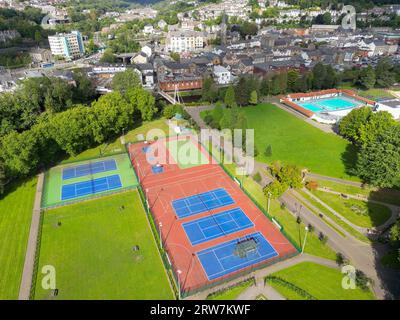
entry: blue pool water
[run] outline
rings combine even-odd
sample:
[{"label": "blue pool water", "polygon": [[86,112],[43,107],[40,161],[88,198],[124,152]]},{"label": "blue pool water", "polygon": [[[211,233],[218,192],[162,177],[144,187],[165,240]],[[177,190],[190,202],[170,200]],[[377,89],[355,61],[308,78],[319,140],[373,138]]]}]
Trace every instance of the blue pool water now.
[{"label": "blue pool water", "polygon": [[337,97],[333,98],[329,98],[312,100],[305,102],[294,102],[304,108],[311,111],[316,113],[323,112],[329,112],[342,110],[347,109],[351,109],[362,105],[362,102],[352,99],[348,97]]}]

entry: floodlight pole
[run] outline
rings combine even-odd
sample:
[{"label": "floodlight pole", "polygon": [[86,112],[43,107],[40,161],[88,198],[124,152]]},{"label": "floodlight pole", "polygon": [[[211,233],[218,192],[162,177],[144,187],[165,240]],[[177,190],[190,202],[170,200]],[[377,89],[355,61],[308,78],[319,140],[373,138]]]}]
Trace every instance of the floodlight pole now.
[{"label": "floodlight pole", "polygon": [[306,225],[305,230],[306,231],[304,240],[301,253],[302,255],[304,252],[304,250],[306,242],[307,236],[309,229]]},{"label": "floodlight pole", "polygon": [[178,300],[181,300],[181,291],[180,282],[180,278],[181,270],[178,269],[177,272],[178,282],[177,280],[178,284]]},{"label": "floodlight pole", "polygon": [[270,211],[270,204],[271,192],[268,192],[268,199],[267,212],[269,215]]}]

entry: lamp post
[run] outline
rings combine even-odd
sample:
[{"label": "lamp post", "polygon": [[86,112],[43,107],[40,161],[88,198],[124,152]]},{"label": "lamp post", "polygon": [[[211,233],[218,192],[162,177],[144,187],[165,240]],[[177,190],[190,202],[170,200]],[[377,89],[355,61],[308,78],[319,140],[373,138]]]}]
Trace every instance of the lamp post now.
[{"label": "lamp post", "polygon": [[270,193],[272,192],[268,192],[268,199],[267,212],[269,215],[270,211],[270,199],[272,194]]},{"label": "lamp post", "polygon": [[180,269],[177,270],[178,282],[178,300],[181,300],[181,293],[180,278],[180,274],[182,273]]},{"label": "lamp post", "polygon": [[304,250],[306,242],[307,236],[309,229],[306,225],[305,230],[306,231],[304,240],[301,253],[302,255],[304,252]]}]

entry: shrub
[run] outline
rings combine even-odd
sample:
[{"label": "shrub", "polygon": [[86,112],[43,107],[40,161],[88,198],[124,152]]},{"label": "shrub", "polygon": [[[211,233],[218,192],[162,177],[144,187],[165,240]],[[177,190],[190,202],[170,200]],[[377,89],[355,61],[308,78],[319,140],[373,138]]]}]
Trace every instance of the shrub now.
[{"label": "shrub", "polygon": [[262,178],[259,172],[257,172],[257,173],[253,175],[253,180],[257,182],[258,183],[260,183],[262,179]]},{"label": "shrub", "polygon": [[306,184],[306,188],[311,191],[313,190],[317,190],[319,186],[317,181],[307,181]]}]

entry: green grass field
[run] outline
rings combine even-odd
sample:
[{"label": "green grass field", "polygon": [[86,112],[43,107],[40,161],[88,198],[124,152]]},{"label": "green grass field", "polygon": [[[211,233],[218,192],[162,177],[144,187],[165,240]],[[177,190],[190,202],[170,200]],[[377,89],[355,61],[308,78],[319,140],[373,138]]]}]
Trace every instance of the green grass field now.
[{"label": "green grass field", "polygon": [[213,294],[207,297],[207,300],[235,300],[239,295],[250,287],[250,286],[254,285],[254,280],[249,280],[223,291],[216,294]]},{"label": "green grass field", "polygon": [[180,169],[189,168],[208,163],[208,159],[206,155],[190,140],[177,140],[173,139],[175,140],[170,140],[166,142],[168,150],[177,163]]},{"label": "green grass field", "polygon": [[[103,177],[116,174],[119,174],[123,188],[130,188],[138,185],[138,183],[130,162],[129,156],[125,153],[111,156],[87,161],[75,162],[67,164],[67,163],[50,169],[46,174],[45,179],[45,183],[42,202],[42,207],[44,208],[66,202],[73,201],[77,198],[65,201],[61,200],[61,190],[63,185],[86,181]],[[63,180],[62,175],[63,169],[89,163],[92,163],[109,159],[115,159],[117,166],[117,170],[108,171],[65,180]],[[90,195],[88,196],[80,197],[79,199],[89,198],[94,195]],[[109,191],[101,193],[104,194],[110,193]]]},{"label": "green grass field", "polygon": [[[173,299],[173,295],[159,254],[137,191],[136,190],[51,210],[44,212],[39,264],[36,284],[35,299],[54,299],[49,292],[41,288],[41,268],[45,265],[53,265],[56,270],[56,287],[60,290],[57,299]],[[141,249],[136,253],[132,249],[136,244]],[[126,208],[121,210],[121,205]],[[60,221],[62,226],[57,226]]]},{"label": "green grass field", "polygon": [[[259,153],[257,159],[268,163],[277,160],[287,163],[295,164],[301,167],[306,168],[315,173],[347,179],[358,179],[347,174],[347,168],[352,167],[354,163],[356,153],[354,148],[350,143],[334,134],[326,133],[289,113],[271,104],[259,104],[261,105],[247,107],[242,109],[246,114],[248,128],[255,130],[255,144]],[[272,148],[272,156],[268,157],[263,153],[270,144]]]},{"label": "green grass field", "polygon": [[22,273],[25,257],[27,242],[30,226],[34,201],[34,197],[36,192],[36,177],[30,180],[10,186],[10,190],[6,191],[5,197],[0,198],[0,259],[0,300],[11,299],[17,299],[19,290]]},{"label": "green grass field", "polygon": [[387,221],[391,217],[391,212],[389,208],[383,205],[354,199],[343,199],[338,195],[322,191],[316,190],[312,193],[337,212],[354,224],[358,226],[367,228],[376,227]]},{"label": "green grass field", "polygon": [[[364,291],[359,288],[343,290],[342,285],[343,274],[339,270],[310,262],[303,262],[272,274],[272,276],[276,276],[289,282],[306,291],[319,300],[368,300],[375,299],[374,294],[370,291]],[[284,296],[289,299],[303,299],[300,295],[289,288],[279,285],[273,282],[268,283]]]}]

